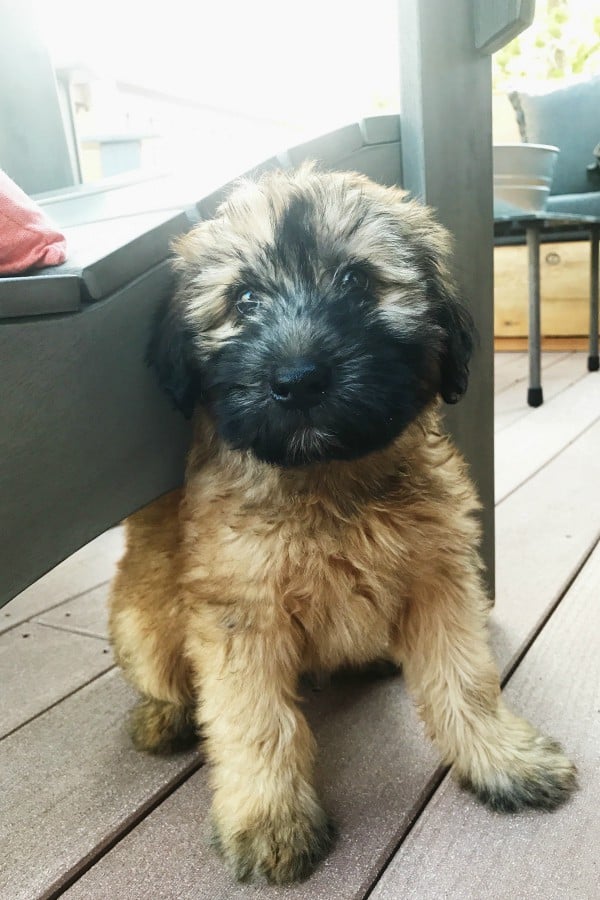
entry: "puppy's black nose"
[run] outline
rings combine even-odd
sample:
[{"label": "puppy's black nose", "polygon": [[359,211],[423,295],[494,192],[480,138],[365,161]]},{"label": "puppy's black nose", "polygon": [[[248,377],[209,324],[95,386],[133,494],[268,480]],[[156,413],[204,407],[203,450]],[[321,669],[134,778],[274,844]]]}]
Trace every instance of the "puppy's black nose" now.
[{"label": "puppy's black nose", "polygon": [[309,360],[299,359],[288,365],[284,365],[275,369],[270,383],[271,393],[274,400],[286,407],[306,409],[316,405],[321,402],[328,388],[331,377],[331,372],[328,366],[315,363]]}]

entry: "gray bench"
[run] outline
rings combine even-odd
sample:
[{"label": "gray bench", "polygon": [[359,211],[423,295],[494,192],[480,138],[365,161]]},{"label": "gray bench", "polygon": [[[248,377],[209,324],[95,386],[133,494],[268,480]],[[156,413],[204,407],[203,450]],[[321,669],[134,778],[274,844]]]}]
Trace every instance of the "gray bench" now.
[{"label": "gray bench", "polygon": [[[71,223],[66,229],[71,257],[64,265],[22,277],[0,279],[0,369],[2,384],[0,443],[0,504],[3,536],[0,565],[0,606],[76,549],[136,509],[180,483],[190,428],[162,394],[144,360],[156,308],[174,286],[168,258],[171,239],[189,228],[197,218],[211,216],[228,188],[227,184],[194,202],[190,198],[187,212],[148,212],[133,216],[113,215],[120,206],[114,198],[57,196],[43,202],[49,213]],[[344,128],[268,160],[257,169],[293,166],[308,158],[318,158],[325,167],[357,169],[389,186],[402,180],[398,116],[373,118]],[[148,206],[157,205],[152,185],[143,186]]]}]

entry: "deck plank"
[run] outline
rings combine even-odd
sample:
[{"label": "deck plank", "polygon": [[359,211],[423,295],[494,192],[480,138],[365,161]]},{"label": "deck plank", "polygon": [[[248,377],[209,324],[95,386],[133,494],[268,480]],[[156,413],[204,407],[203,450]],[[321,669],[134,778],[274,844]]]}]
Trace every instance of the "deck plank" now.
[{"label": "deck plank", "polygon": [[598,422],[496,508],[497,558],[496,581],[496,613],[490,621],[497,657],[504,661],[504,671],[513,665],[521,643],[531,640],[537,620],[529,614],[531,604],[537,605],[539,597],[545,597],[549,608],[561,595],[600,535],[600,516],[595,492],[589,487],[600,483],[600,422]]},{"label": "deck plank", "polygon": [[[528,352],[513,352],[509,353],[494,353],[494,394],[498,395],[520,381],[525,381],[528,376]],[[541,361],[542,373],[569,353],[567,351],[541,351]]]},{"label": "deck plank", "polygon": [[133,749],[125,730],[125,714],[135,696],[116,672],[110,672],[0,742],[0,795],[3,799],[0,820],[0,897],[12,900],[32,900],[45,894],[100,846],[106,844],[127,822],[132,812],[145,807],[174,779],[190,769],[198,757],[188,754],[167,760],[138,755]]},{"label": "deck plank", "polygon": [[595,373],[588,373],[585,377],[536,410],[534,414],[514,423],[495,436],[495,491],[497,504],[523,483],[594,423],[600,416],[600,380]]},{"label": "deck plank", "polygon": [[507,366],[512,364],[515,359],[525,359],[527,355],[526,351],[522,350],[514,351],[507,351],[497,352],[494,354],[495,362],[495,370],[499,371]]},{"label": "deck plank", "polygon": [[[438,772],[436,756],[421,731],[401,680],[371,685],[368,689],[341,686],[311,702],[311,715],[320,748],[318,772],[323,795],[339,823],[342,835],[332,855],[307,883],[284,890],[233,885],[218,859],[207,848],[208,825],[206,771],[196,774],[80,879],[66,895],[71,900],[124,896],[136,900],[153,895],[221,899],[283,897],[339,900],[360,897],[421,807]],[[580,438],[546,468],[502,504],[497,528],[499,587],[492,634],[496,655],[505,672],[555,602],[598,536],[598,519],[581,511],[592,509],[589,485],[600,478],[600,424]],[[548,530],[548,522],[561,522],[560,526]],[[539,533],[544,533],[544,541],[534,540]]]},{"label": "deck plank", "polygon": [[116,564],[124,550],[124,533],[121,527],[111,529],[83,547],[12,600],[0,612],[0,632],[40,614],[70,598],[77,596],[97,586],[111,578]]},{"label": "deck plank", "polygon": [[114,663],[107,643],[94,638],[60,631],[29,622],[0,635],[0,737],[17,728],[111,667]]},{"label": "deck plank", "polygon": [[67,631],[101,638],[108,639],[108,615],[107,600],[111,583],[107,582],[59,605],[36,617],[32,621]]},{"label": "deck plank", "polygon": [[598,859],[600,791],[600,607],[597,596],[600,579],[600,552],[598,548],[510,681],[506,692],[508,700],[547,732],[560,739],[578,764],[581,789],[567,805],[551,815],[532,812],[510,817],[489,813],[447,779],[391,862],[371,896],[371,900],[396,900],[400,897],[422,900],[444,900],[449,897],[465,900],[503,900],[517,896],[543,900],[595,900],[599,897],[600,867]]},{"label": "deck plank", "polygon": [[498,393],[514,382],[520,375],[527,363],[527,352],[508,352],[494,354],[494,392]]},{"label": "deck plank", "polygon": [[[503,364],[501,358],[505,354],[494,354],[494,392],[496,397],[516,384],[522,382],[526,392],[526,385],[529,369],[527,353],[514,353],[510,361]],[[544,380],[546,371],[563,358],[568,355],[568,351],[542,351],[541,356],[542,382]]]},{"label": "deck plank", "polygon": [[[544,402],[547,403],[564,390],[582,379],[587,374],[586,356],[581,353],[568,353],[563,355],[551,365],[544,369],[542,378],[544,395]],[[536,410],[527,404],[527,389],[526,384],[527,372],[525,368],[524,373],[524,379],[517,382],[496,396],[495,401],[494,427],[496,434],[520,419],[530,415],[535,415]]]}]

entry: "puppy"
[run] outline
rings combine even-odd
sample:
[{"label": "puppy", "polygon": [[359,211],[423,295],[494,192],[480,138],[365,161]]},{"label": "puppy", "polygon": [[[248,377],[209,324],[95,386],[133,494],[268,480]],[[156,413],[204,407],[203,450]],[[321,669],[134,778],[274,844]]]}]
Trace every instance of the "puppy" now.
[{"label": "puppy", "polygon": [[305,877],[330,848],[333,830],[313,788],[314,741],[297,701],[300,672],[364,664],[382,656],[401,664],[430,735],[462,783],[493,809],[555,808],[575,787],[575,770],[560,748],[506,708],[485,631],[489,604],[482,587],[476,495],[464,463],[440,425],[440,399],[453,404],[466,391],[472,342],[472,319],[458,300],[448,270],[449,239],[426,208],[357,174],[323,173],[305,166],[298,171],[268,174],[256,183],[241,183],[211,221],[203,222],[176,244],[180,286],[161,320],[150,352],[161,382],[183,413],[196,417],[184,491],[172,493],[129,519],[127,549],[112,590],[111,634],[118,661],[142,698],[132,717],[132,738],[139,749],[165,753],[186,744],[200,729],[212,768],[214,843],[238,879],[261,877],[280,884]]}]

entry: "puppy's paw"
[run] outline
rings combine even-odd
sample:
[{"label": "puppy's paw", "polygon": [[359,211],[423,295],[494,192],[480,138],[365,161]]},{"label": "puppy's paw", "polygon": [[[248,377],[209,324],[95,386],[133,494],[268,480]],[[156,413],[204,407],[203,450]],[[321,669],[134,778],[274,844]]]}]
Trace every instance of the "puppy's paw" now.
[{"label": "puppy's paw", "polygon": [[552,810],[563,804],[577,788],[577,769],[564,754],[562,748],[557,742],[534,732],[526,747],[521,745],[515,748],[514,755],[503,765],[485,773],[458,776],[461,784],[473,792],[479,800],[495,811],[512,813],[528,808]]},{"label": "puppy's paw", "polygon": [[289,815],[276,818],[267,818],[250,826],[238,829],[220,826],[213,820],[213,845],[223,858],[237,880],[244,882],[262,880],[275,884],[287,884],[305,879],[328,853],[334,840],[335,828],[320,807],[315,806],[310,816],[301,810],[294,810]]},{"label": "puppy's paw", "polygon": [[147,697],[142,699],[132,711],[129,720],[129,732],[135,748],[140,751],[145,751],[160,755],[181,752],[192,748],[199,741],[192,710],[184,706],[179,706],[169,702]]}]

